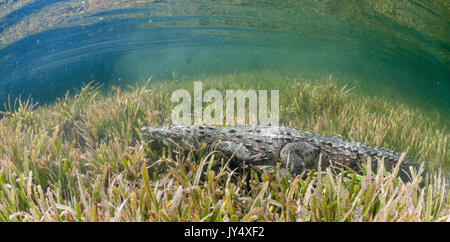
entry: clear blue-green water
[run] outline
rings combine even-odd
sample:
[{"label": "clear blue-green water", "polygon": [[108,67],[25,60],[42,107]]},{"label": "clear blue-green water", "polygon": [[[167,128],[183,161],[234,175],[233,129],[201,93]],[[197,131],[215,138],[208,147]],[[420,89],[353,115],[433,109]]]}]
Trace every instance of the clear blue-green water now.
[{"label": "clear blue-green water", "polygon": [[9,99],[32,96],[35,102],[43,103],[50,102],[63,95],[69,90],[78,89],[84,84],[94,80],[105,85],[132,85],[153,76],[153,80],[172,80],[175,76],[189,78],[244,72],[269,72],[292,77],[300,75],[310,78],[319,78],[331,75],[341,82],[354,84],[365,95],[382,95],[388,92],[392,98],[426,110],[434,110],[445,115],[450,114],[450,29],[449,25],[450,3],[446,0],[437,1],[411,0],[396,1],[390,0],[231,0],[224,1],[164,0],[140,1],[112,0],[0,0],[0,102],[5,103]]}]

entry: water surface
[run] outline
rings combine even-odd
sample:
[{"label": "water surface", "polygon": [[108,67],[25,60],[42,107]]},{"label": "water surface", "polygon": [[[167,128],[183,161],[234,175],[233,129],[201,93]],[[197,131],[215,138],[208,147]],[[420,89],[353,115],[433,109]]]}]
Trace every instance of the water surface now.
[{"label": "water surface", "polygon": [[342,82],[355,83],[364,95],[382,95],[388,93],[409,105],[439,112],[445,115],[450,114],[450,91],[449,29],[450,3],[445,0],[438,1],[412,0],[399,1],[381,0],[349,0],[345,1],[329,0],[230,0],[226,1],[160,0],[145,1],[101,0],[2,0],[0,4],[0,102],[4,103],[9,98],[33,96],[34,100],[41,103],[50,102],[61,96],[68,90],[76,89],[93,80],[105,84],[125,85],[147,80],[151,76],[156,80],[172,80],[175,76],[187,78],[220,75],[231,73],[268,71],[287,76],[305,75],[311,78],[317,78],[332,75]]}]

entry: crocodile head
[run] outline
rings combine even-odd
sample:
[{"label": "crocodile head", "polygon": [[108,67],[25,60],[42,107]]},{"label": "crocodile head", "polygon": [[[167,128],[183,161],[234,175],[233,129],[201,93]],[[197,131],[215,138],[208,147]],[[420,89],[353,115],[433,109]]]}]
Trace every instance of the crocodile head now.
[{"label": "crocodile head", "polygon": [[152,138],[160,140],[165,140],[163,139],[168,138],[168,133],[166,129],[157,127],[149,127],[145,126],[147,127],[142,127],[140,130],[142,135]]},{"label": "crocodile head", "polygon": [[147,137],[156,140],[165,144],[166,145],[174,145],[178,146],[181,145],[185,143],[189,143],[189,137],[183,134],[181,127],[174,126],[164,127],[152,127],[146,126],[148,127],[143,127],[140,129],[141,133],[144,137]]}]

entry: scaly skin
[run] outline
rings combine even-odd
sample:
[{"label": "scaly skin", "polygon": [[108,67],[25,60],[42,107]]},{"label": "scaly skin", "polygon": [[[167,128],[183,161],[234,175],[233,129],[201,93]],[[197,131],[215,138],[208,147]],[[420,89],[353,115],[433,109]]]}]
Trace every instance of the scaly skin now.
[{"label": "scaly skin", "polygon": [[[368,147],[359,143],[349,142],[336,138],[331,138],[300,131],[294,128],[267,126],[247,126],[219,127],[203,125],[182,126],[178,125],[161,127],[144,127],[140,129],[143,135],[160,141],[167,145],[173,145],[181,147],[199,147],[204,144],[213,149],[220,151],[227,156],[234,156],[235,160],[245,162],[249,164],[265,164],[274,165],[278,159],[284,166],[289,165],[298,174],[306,168],[316,168],[320,153],[322,156],[322,164],[326,165],[335,162],[355,170],[359,170],[361,165],[370,157],[372,161],[373,169],[375,169],[379,159],[383,157],[386,169],[392,171],[401,156],[388,150]],[[409,180],[409,167],[412,166],[418,169],[418,165],[405,157],[402,163],[399,174],[402,179]]]}]

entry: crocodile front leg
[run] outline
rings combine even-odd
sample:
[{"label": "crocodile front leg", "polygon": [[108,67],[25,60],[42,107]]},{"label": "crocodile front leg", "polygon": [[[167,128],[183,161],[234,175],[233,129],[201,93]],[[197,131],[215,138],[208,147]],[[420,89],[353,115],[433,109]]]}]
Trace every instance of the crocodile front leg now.
[{"label": "crocodile front leg", "polygon": [[245,147],[243,145],[228,141],[222,141],[217,144],[216,148],[219,152],[220,151],[226,155],[226,156],[231,157],[233,154],[236,159],[237,159],[241,161],[246,161],[252,158],[250,151]]},{"label": "crocodile front leg", "polygon": [[285,145],[282,149],[280,153],[280,158],[283,164],[288,166],[292,168],[295,173],[300,173],[304,170],[306,166],[310,166],[317,161],[317,158],[320,152],[319,149],[306,142],[297,142],[295,143],[289,143]]}]

